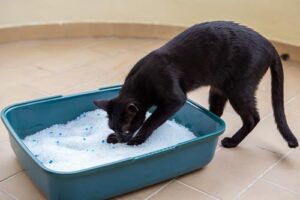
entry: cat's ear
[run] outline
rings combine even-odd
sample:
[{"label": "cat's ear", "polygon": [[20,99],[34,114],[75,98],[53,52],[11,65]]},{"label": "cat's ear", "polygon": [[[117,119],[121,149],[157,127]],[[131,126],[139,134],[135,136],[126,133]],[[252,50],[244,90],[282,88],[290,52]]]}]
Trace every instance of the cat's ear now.
[{"label": "cat's ear", "polygon": [[136,115],[138,113],[139,109],[137,105],[135,104],[137,103],[129,103],[126,108],[126,110],[129,114]]},{"label": "cat's ear", "polygon": [[108,100],[96,99],[98,100],[94,100],[94,104],[98,107],[106,111],[107,111],[108,106],[109,102],[109,100]]}]

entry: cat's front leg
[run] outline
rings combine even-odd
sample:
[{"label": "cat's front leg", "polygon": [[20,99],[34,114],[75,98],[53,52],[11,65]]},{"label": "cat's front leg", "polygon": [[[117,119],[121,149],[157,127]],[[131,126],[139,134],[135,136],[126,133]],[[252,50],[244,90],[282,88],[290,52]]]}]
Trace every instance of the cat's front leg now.
[{"label": "cat's front leg", "polygon": [[186,100],[186,96],[185,95],[174,100],[170,100],[170,104],[165,104],[158,106],[156,110],[153,113],[146,121],[136,135],[136,136],[131,139],[127,144],[130,145],[138,145],[144,143],[147,139],[152,133],[152,132],[160,126],[166,121],[176,112],[183,106]]}]

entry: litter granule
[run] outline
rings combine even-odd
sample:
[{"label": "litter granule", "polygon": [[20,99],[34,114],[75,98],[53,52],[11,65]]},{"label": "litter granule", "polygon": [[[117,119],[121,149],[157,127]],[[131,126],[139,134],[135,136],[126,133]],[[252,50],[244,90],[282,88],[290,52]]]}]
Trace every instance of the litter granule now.
[{"label": "litter granule", "polygon": [[144,154],[167,147],[195,138],[195,135],[183,126],[178,124],[174,121],[169,120],[156,130],[153,133],[147,140],[146,142],[138,146],[129,146],[125,143],[121,144],[108,144],[106,141],[107,136],[113,132],[107,125],[108,120],[105,111],[98,109],[96,110],[84,113],[75,119],[65,124],[54,125],[48,128],[27,137],[23,140],[25,144],[38,160],[47,167],[56,171],[69,172],[109,163],[132,157],[138,156]]}]

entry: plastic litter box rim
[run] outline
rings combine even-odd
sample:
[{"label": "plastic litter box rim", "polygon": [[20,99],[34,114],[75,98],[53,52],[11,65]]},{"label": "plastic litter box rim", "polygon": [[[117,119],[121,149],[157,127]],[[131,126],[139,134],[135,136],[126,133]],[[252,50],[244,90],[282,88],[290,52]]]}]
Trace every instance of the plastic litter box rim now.
[{"label": "plastic litter box rim", "polygon": [[23,102],[19,103],[13,104],[4,108],[1,112],[1,118],[6,127],[9,132],[10,136],[12,136],[22,148],[38,166],[48,173],[57,176],[68,176],[81,175],[87,173],[92,173],[99,170],[105,170],[109,168],[123,166],[121,165],[126,165],[131,162],[135,162],[137,160],[149,159],[150,157],[159,155],[173,150],[184,146],[191,145],[200,140],[204,140],[207,138],[214,136],[218,136],[224,132],[225,128],[225,122],[220,118],[208,110],[189,99],[185,102],[192,106],[196,109],[202,111],[210,117],[217,123],[219,124],[219,128],[202,136],[196,136],[196,138],[185,141],[169,147],[164,148],[151,152],[137,156],[124,159],[104,164],[78,170],[68,172],[53,170],[40,163],[40,162],[27,147],[23,142],[18,135],[14,130],[10,122],[6,117],[7,113],[14,109],[35,104],[40,103],[44,103],[52,101],[58,101],[62,99],[68,99],[75,98],[79,96],[84,95],[95,93],[121,89],[122,85],[116,85],[114,86],[106,87],[95,90],[63,96],[63,95],[52,96]]}]

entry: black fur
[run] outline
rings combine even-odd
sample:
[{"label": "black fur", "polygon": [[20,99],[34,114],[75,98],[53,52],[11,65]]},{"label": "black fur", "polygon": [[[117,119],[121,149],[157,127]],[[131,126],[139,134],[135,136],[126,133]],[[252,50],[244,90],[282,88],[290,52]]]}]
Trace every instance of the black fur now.
[{"label": "black fur", "polygon": [[[230,138],[224,138],[221,143],[225,147],[235,147],[247,136],[260,120],[256,107],[255,90],[270,65],[272,77],[272,100],[275,118],[279,131],[290,147],[298,147],[297,140],[288,127],[284,113],[283,94],[283,71],[279,55],[271,43],[258,33],[244,26],[232,22],[218,21],[194,25],[180,34],[160,48],[153,51],[137,62],[128,75],[118,97],[109,101],[98,100],[98,105],[108,111],[109,119],[109,125],[115,132],[108,137],[108,142],[126,142],[130,145],[138,145],[144,142],[152,133],[156,129],[170,117],[185,103],[187,92],[199,87],[207,85],[211,86],[209,98],[210,110],[218,116],[222,115],[227,100],[240,116],[244,125]],[[153,105],[158,107],[145,122],[145,113]],[[131,104],[137,108],[137,112],[129,113],[127,108]],[[133,133],[139,129],[138,133],[133,138]]]}]

